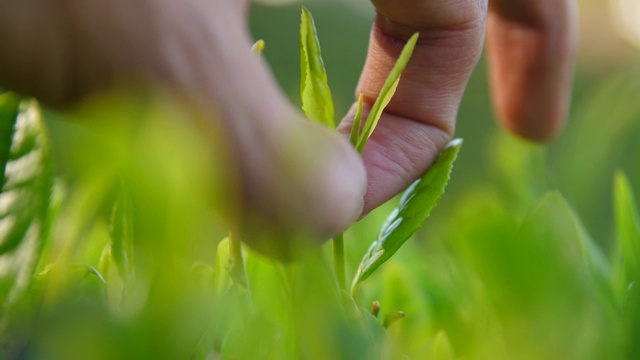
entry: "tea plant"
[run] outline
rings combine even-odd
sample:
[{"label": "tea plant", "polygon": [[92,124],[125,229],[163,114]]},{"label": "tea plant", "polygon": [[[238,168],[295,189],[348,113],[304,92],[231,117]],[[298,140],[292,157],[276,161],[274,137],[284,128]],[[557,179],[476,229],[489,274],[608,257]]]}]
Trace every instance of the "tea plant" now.
[{"label": "tea plant", "polygon": [[[429,225],[426,244],[408,240],[419,230],[443,194],[462,142],[456,139],[446,147],[429,170],[405,191],[394,210],[392,201],[332,241],[332,257],[325,248],[303,252],[295,263],[281,263],[246,248],[225,232],[218,215],[233,206],[235,191],[220,176],[229,170],[215,139],[203,139],[186,119],[195,115],[168,94],[157,93],[155,97],[121,94],[92,100],[64,118],[91,119],[95,130],[84,135],[90,140],[74,142],[70,155],[55,158],[56,146],[49,135],[43,115],[51,122],[61,115],[40,108],[35,101],[7,93],[0,95],[0,160],[3,181],[0,196],[0,353],[2,358],[36,359],[139,358],[246,359],[394,359],[402,357],[444,359],[632,359],[640,356],[640,289],[640,223],[632,187],[622,171],[615,174],[613,197],[617,246],[612,258],[601,252],[568,202],[559,192],[537,193],[531,189],[548,188],[534,184],[543,171],[527,161],[542,155],[530,146],[504,140],[491,165],[504,180],[498,185],[475,187],[458,197],[442,225]],[[335,127],[333,102],[312,15],[303,7],[300,31],[302,108],[308,118],[331,128]],[[362,153],[400,79],[418,37],[411,36],[365,120],[363,98],[359,100],[350,141]],[[79,169],[72,179],[55,176],[54,167],[64,165]],[[505,197],[509,187],[518,189],[520,211],[514,211]],[[389,211],[376,237],[371,227]],[[252,50],[258,55],[266,44],[258,41]],[[345,279],[350,270],[354,273],[349,290]],[[514,157],[518,172],[505,166]],[[361,253],[352,250],[369,246],[358,264]]]}]

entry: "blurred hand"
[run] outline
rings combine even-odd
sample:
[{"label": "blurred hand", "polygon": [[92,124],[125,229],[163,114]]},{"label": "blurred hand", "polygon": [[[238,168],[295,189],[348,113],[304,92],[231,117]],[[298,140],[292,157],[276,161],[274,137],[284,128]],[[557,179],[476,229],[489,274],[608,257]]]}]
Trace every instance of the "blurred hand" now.
[{"label": "blurred hand", "polygon": [[[100,0],[0,0],[0,85],[40,98],[43,102],[56,106],[69,105],[88,95],[133,81],[174,89],[189,97],[228,133],[229,146],[239,169],[245,217],[273,227],[274,232],[296,225],[324,238],[343,230],[360,215],[387,201],[425,171],[453,134],[456,115],[463,91],[481,52],[487,27],[492,86],[498,117],[507,128],[528,139],[547,141],[560,131],[567,111],[575,44],[575,0],[495,0],[487,7],[487,0],[374,0],[378,11],[373,28],[367,60],[356,92],[365,96],[365,106],[370,107],[408,36],[419,30],[422,36],[395,95],[366,149],[363,162],[342,137],[308,121],[283,97],[266,66],[248,51],[252,41],[247,31],[246,0],[143,0],[127,2]],[[347,116],[338,130],[348,134],[352,114]]]}]

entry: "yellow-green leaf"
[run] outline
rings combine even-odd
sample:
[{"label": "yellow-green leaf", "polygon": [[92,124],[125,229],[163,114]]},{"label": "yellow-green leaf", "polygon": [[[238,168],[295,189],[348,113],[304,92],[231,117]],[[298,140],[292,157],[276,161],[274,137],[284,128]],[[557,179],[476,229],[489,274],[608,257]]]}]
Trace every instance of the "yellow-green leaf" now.
[{"label": "yellow-green leaf", "polygon": [[363,152],[367,141],[373,132],[384,110],[389,103],[395,92],[399,83],[401,75],[410,59],[419,37],[419,33],[415,33],[406,43],[399,57],[387,78],[366,120],[364,127],[356,145],[356,149],[361,153]]},{"label": "yellow-green leaf", "polygon": [[314,21],[312,16],[308,9],[303,6],[302,9],[300,31],[300,49],[301,91],[302,108],[306,116],[310,119],[323,124],[331,128],[335,128],[334,115],[334,106],[321,53],[320,46]]}]

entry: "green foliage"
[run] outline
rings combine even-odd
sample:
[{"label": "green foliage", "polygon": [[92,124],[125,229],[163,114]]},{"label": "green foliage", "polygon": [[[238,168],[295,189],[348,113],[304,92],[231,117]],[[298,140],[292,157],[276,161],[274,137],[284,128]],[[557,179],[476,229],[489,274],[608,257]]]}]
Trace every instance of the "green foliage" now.
[{"label": "green foliage", "polygon": [[303,110],[308,118],[323,124],[331,128],[335,128],[334,115],[334,106],[330,89],[328,85],[326,72],[321,55],[320,46],[314,21],[310,12],[303,5],[302,10],[300,29],[300,57],[301,85],[300,90]]},{"label": "green foliage", "polygon": [[352,292],[357,284],[366,279],[382,264],[391,258],[406,241],[420,228],[444,193],[455,161],[462,144],[462,140],[458,139],[453,141],[446,147],[427,172],[407,189],[401,198],[399,207],[394,210],[382,227],[377,239],[371,246],[362,259],[352,285]]},{"label": "green foliage", "polygon": [[[23,100],[11,93],[0,95],[0,158],[2,170],[2,184],[0,196],[0,303],[3,312],[8,312],[29,287],[31,277],[36,267],[40,254],[47,239],[50,225],[49,208],[52,191],[53,170],[50,155],[48,136],[44,129],[38,105],[32,100]],[[0,323],[0,332],[8,319],[5,317]]]},{"label": "green foliage", "polygon": [[416,44],[418,40],[419,34],[415,33],[406,43],[399,57],[387,78],[381,90],[368,115],[356,145],[356,149],[361,153],[363,152],[367,141],[373,132],[384,110],[391,100],[399,83],[401,75],[410,59]]}]

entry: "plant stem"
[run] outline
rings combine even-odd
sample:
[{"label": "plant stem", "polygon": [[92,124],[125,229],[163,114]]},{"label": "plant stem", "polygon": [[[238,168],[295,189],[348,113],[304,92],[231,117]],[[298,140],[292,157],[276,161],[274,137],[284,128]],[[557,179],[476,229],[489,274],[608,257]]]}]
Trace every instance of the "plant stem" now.
[{"label": "plant stem", "polygon": [[335,273],[338,280],[339,285],[342,290],[346,290],[346,277],[345,266],[344,245],[344,241],[343,234],[340,234],[333,239],[333,258]]},{"label": "plant stem", "polygon": [[248,289],[248,285],[240,241],[238,240],[230,234],[229,237],[229,260],[227,265],[227,269],[233,281],[238,285],[243,288]]}]

